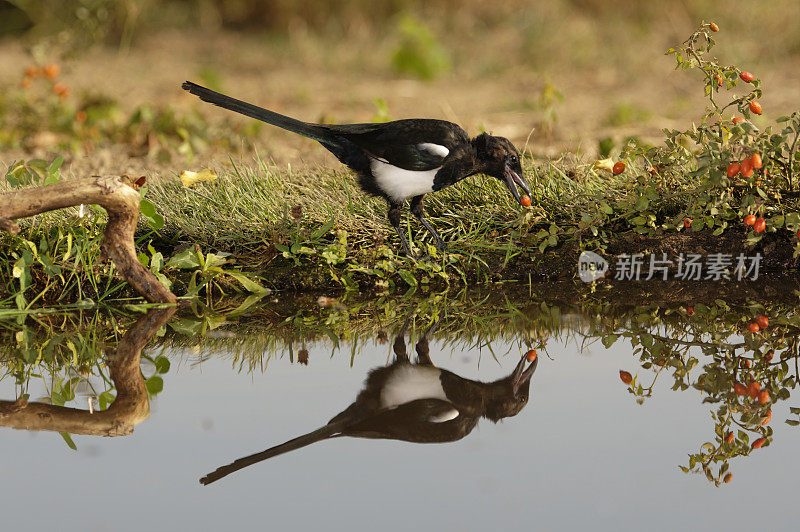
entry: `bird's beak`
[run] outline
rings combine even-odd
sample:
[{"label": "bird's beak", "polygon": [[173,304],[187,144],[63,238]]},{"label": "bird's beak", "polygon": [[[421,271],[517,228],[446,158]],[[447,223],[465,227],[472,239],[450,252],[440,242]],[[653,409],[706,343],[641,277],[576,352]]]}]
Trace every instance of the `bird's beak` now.
[{"label": "bird's beak", "polygon": [[522,189],[526,194],[530,195],[531,193],[529,186],[521,176],[507,165],[504,171],[504,180],[507,186],[517,203],[520,203],[520,194],[518,190],[518,187]]},{"label": "bird's beak", "polygon": [[516,395],[521,386],[530,381],[531,378],[537,367],[539,359],[538,357],[525,369],[526,358],[522,356],[522,358],[516,367],[512,375],[512,385],[514,394]]}]

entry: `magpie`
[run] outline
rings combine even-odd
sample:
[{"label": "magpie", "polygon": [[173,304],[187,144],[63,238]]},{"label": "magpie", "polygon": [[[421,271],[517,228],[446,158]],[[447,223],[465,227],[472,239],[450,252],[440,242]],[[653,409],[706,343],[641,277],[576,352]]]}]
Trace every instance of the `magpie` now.
[{"label": "magpie", "polygon": [[430,357],[427,332],[416,345],[417,361],[413,364],[407,355],[403,333],[398,334],[393,346],[395,357],[391,365],[370,370],[362,389],[353,403],[322,427],[261,452],[238,459],[200,478],[200,484],[207,485],[243,468],[326,439],[345,436],[378,439],[391,439],[419,443],[442,443],[460,440],[472,431],[482,416],[496,423],[501,419],[515,415],[528,403],[531,378],[538,364],[538,357],[526,368],[526,358],[522,358],[510,375],[497,381],[486,383],[464,378],[450,371],[435,367]]},{"label": "magpie", "polygon": [[432,119],[407,119],[388,122],[334,125],[303,122],[225,95],[185,80],[181,87],[204,101],[296,133],[317,141],[357,174],[361,188],[367,193],[384,198],[389,204],[388,217],[407,255],[415,257],[400,227],[403,203],[410,198],[410,211],[432,235],[437,249],[444,252],[447,247],[439,234],[423,215],[423,198],[425,194],[440,190],[472,175],[482,173],[496,178],[505,183],[517,203],[521,202],[519,188],[530,196],[530,189],[523,176],[519,153],[508,139],[483,133],[471,139],[460,126],[447,121]]}]

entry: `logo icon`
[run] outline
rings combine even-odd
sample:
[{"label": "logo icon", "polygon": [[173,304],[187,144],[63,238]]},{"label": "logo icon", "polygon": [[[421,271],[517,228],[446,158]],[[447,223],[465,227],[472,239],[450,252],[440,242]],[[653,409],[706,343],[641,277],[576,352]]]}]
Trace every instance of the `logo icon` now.
[{"label": "logo icon", "polygon": [[580,254],[578,265],[578,273],[581,280],[586,283],[590,283],[595,281],[604,277],[609,268],[608,263],[602,256],[590,251],[585,251]]}]

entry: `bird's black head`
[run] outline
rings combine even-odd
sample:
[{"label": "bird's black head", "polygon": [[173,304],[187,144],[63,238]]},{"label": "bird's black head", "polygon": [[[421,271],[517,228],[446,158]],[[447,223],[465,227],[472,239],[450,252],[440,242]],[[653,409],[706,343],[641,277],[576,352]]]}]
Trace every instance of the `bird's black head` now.
[{"label": "bird's black head", "polygon": [[526,360],[524,356],[517,365],[511,375],[492,384],[490,394],[485,404],[486,408],[485,417],[495,422],[503,418],[514,416],[527,405],[529,398],[531,378],[538,364],[538,357],[525,369]]},{"label": "bird's black head", "polygon": [[507,138],[492,136],[485,132],[473,139],[472,143],[476,150],[480,172],[498,179],[505,183],[517,203],[521,202],[518,187],[522,189],[526,194],[530,195],[530,188],[522,176],[522,170],[519,152]]}]

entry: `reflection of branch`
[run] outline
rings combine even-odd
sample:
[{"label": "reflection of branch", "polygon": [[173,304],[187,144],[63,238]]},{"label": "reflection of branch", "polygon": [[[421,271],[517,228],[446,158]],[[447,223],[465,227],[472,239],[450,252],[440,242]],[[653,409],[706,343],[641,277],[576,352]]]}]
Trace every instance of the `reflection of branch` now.
[{"label": "reflection of branch", "polygon": [[144,379],[140,369],[140,354],[145,345],[172,316],[176,310],[172,308],[151,310],[137,321],[124,335],[115,352],[107,353],[107,362],[112,380],[117,391],[117,397],[106,410],[92,413],[86,410],[40,403],[29,403],[23,398],[13,401],[0,401],[0,425],[17,429],[37,431],[45,430],[87,435],[118,436],[131,434],[136,426],[149,416],[149,401]]},{"label": "reflection of branch", "polygon": [[131,178],[123,176],[93,177],[72,179],[45,186],[15,191],[0,195],[0,229],[15,234],[21,230],[12,220],[31,216],[44,212],[84,204],[98,204],[107,210],[108,220],[104,234],[103,246],[107,254],[114,262],[123,277],[143,296],[151,302],[176,302],[176,296],[161,284],[154,275],[139,262],[135,250],[133,238],[138,218],[140,197]]}]

